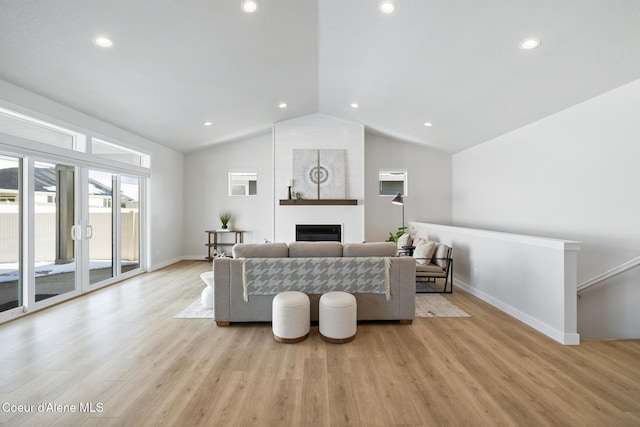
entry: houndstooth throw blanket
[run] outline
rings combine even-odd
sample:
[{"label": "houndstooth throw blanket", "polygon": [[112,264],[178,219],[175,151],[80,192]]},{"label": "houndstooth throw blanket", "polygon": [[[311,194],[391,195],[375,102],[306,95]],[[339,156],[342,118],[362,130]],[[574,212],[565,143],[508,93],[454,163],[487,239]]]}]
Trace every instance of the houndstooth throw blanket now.
[{"label": "houndstooth throw blanket", "polygon": [[244,300],[248,301],[249,295],[273,295],[290,290],[296,290],[310,294],[322,294],[332,291],[341,291],[353,293],[364,293],[385,294],[387,299],[390,300],[390,268],[391,262],[388,257],[321,257],[317,258],[243,258],[243,274]]}]

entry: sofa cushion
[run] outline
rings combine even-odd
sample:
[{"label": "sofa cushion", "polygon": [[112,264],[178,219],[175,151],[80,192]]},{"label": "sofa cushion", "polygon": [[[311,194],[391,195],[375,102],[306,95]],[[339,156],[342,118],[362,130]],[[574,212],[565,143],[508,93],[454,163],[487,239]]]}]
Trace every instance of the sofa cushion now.
[{"label": "sofa cushion", "polygon": [[433,256],[436,250],[436,242],[421,240],[419,244],[415,248],[413,252],[413,256],[416,260],[416,264],[421,265],[430,264]]},{"label": "sofa cushion", "polygon": [[393,242],[371,242],[369,243],[348,243],[343,246],[342,256],[347,257],[396,257],[397,247]]},{"label": "sofa cushion", "polygon": [[416,278],[427,277],[443,277],[443,278],[447,276],[446,270],[434,264],[421,265],[417,264],[416,267]]},{"label": "sofa cushion", "polygon": [[238,243],[234,245],[232,250],[233,258],[277,258],[288,257],[288,247],[286,243],[266,243],[262,244]]},{"label": "sofa cushion", "polygon": [[420,264],[416,264],[416,274],[423,273],[443,273],[445,272],[443,268],[437,265],[433,264],[428,264],[424,265]]},{"label": "sofa cushion", "polygon": [[342,244],[340,242],[328,241],[329,242],[321,241],[315,242],[299,241],[289,243],[289,258],[303,258],[324,257],[341,257],[343,252]]}]

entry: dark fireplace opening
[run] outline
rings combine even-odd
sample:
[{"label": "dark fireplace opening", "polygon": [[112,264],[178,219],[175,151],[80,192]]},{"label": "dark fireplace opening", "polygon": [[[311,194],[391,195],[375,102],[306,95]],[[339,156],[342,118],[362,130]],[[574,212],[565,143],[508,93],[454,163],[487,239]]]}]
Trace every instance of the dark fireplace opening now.
[{"label": "dark fireplace opening", "polygon": [[296,241],[336,241],[341,242],[342,240],[341,231],[342,225],[316,225],[296,224]]}]

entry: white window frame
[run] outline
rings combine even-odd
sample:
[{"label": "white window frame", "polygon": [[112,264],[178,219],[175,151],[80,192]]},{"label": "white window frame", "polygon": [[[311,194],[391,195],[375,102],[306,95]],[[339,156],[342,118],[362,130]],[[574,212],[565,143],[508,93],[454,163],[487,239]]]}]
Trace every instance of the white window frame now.
[{"label": "white window frame", "polygon": [[[379,170],[378,177],[378,195],[381,197],[394,197],[397,195],[397,191],[392,194],[381,194],[381,189],[383,180],[381,179],[383,174],[390,175],[403,175],[403,191],[401,194],[403,197],[408,196],[408,172],[406,169],[388,168],[383,168]],[[385,180],[384,182],[393,181],[391,180]]]}]

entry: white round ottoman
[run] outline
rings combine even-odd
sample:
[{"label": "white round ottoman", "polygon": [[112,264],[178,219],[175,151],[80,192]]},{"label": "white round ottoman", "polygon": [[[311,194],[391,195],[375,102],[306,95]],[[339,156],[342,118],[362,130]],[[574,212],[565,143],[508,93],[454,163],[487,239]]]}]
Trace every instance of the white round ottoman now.
[{"label": "white round ottoman", "polygon": [[204,308],[209,309],[213,309],[214,305],[214,290],[213,288],[214,284],[214,280],[213,271],[209,271],[201,274],[200,277],[207,285],[201,294],[201,302]]},{"label": "white round ottoman", "polygon": [[310,330],[310,301],[308,296],[304,293],[296,291],[286,291],[275,296],[272,303],[272,328],[274,339],[279,342],[284,343],[296,343],[304,340],[308,337]]},{"label": "white round ottoman", "polygon": [[350,342],[355,338],[357,327],[357,304],[356,299],[352,294],[338,291],[334,291],[321,295],[319,303],[319,331],[322,339],[330,343],[340,344]]}]

